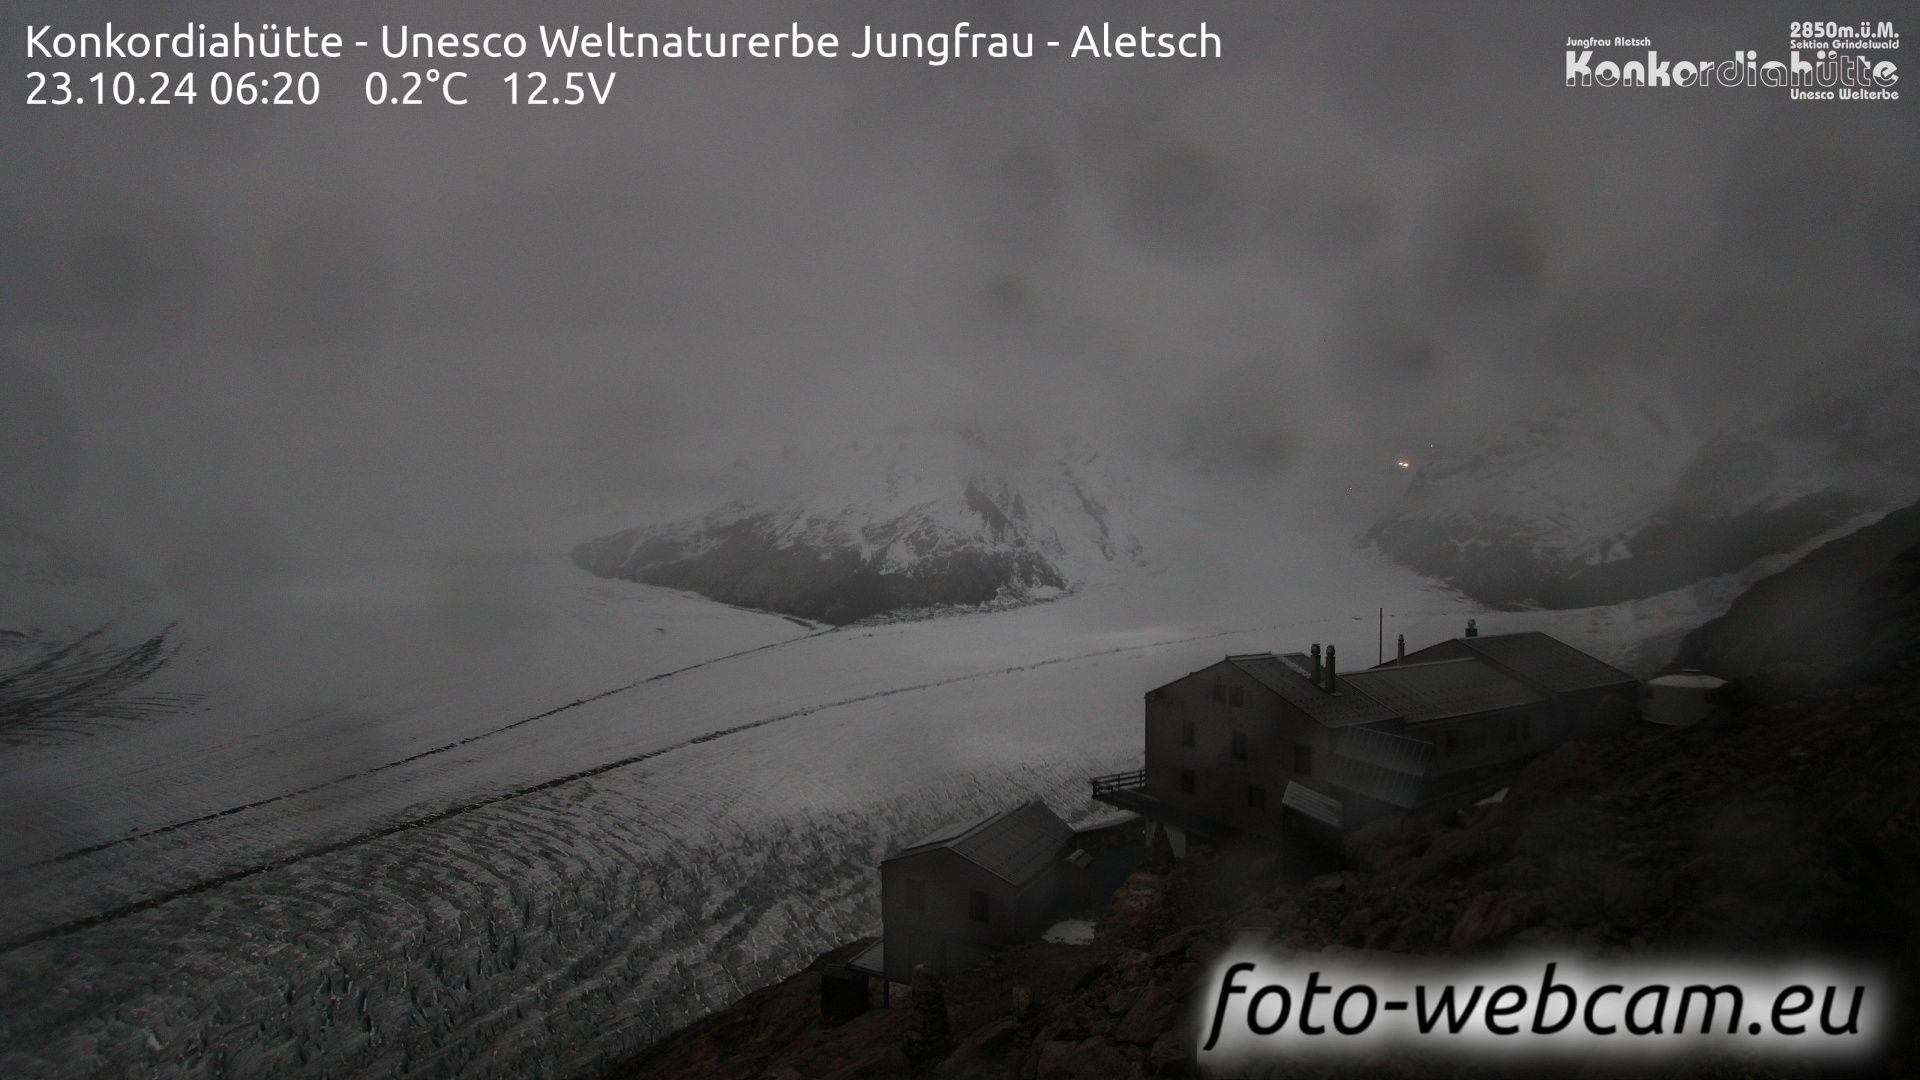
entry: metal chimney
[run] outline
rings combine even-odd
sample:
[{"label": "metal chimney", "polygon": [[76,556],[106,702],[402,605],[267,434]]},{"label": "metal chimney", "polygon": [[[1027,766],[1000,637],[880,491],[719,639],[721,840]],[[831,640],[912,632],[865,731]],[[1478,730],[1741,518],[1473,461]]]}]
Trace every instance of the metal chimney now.
[{"label": "metal chimney", "polygon": [[1325,658],[1326,662],[1325,677],[1325,689],[1330,693],[1337,692],[1336,675],[1336,660],[1335,647],[1330,644],[1326,647]]},{"label": "metal chimney", "polygon": [[1464,636],[1469,638],[1478,637],[1478,632],[1477,625],[1475,619],[1469,618]]},{"label": "metal chimney", "polygon": [[1397,653],[1396,657],[1397,661],[1404,661],[1406,654],[1404,633],[1397,636]]},{"label": "metal chimney", "polygon": [[1316,687],[1321,684],[1322,676],[1321,644],[1315,642],[1310,648],[1311,672],[1312,681]]}]

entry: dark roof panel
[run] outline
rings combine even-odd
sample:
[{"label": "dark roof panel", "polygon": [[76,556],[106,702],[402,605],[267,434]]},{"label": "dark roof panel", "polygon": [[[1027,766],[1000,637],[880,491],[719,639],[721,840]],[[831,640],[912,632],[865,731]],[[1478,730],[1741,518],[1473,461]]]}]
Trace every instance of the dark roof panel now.
[{"label": "dark roof panel", "polygon": [[1014,885],[1026,884],[1061,856],[1074,831],[1038,799],[1013,808],[943,828],[891,856],[889,860],[945,848]]},{"label": "dark roof panel", "polygon": [[1544,686],[1556,693],[1568,693],[1633,682],[1635,677],[1548,635],[1537,631],[1458,639],[1462,644],[1476,654],[1522,678]]},{"label": "dark roof panel", "polygon": [[1363,693],[1411,723],[1539,704],[1547,698],[1476,657],[1420,663],[1408,663],[1356,672],[1346,678]]},{"label": "dark roof panel", "polygon": [[1340,692],[1331,694],[1316,686],[1308,673],[1310,661],[1304,654],[1270,655],[1229,657],[1228,661],[1315,720],[1329,727],[1342,727],[1393,719],[1395,713],[1353,687],[1344,673],[1336,676]]}]

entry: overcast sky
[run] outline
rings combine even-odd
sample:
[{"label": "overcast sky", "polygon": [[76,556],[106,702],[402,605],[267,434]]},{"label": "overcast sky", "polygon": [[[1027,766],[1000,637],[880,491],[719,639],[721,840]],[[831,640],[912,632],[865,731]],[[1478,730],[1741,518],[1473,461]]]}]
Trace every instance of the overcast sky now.
[{"label": "overcast sky", "polygon": [[[1648,34],[1665,56],[1784,55],[1796,5],[1658,3],[1561,15],[1538,5],[971,2],[566,4],[568,21],[613,16],[638,29],[811,27],[855,38],[862,22],[933,32],[965,17],[982,27],[1065,35],[1086,18],[1188,29],[1204,17],[1226,44],[1219,62],[819,62],[596,62],[574,66],[620,73],[609,106],[539,111],[480,103],[512,63],[473,60],[472,106],[380,109],[363,104],[359,79],[379,57],[323,62],[320,107],[33,108],[7,96],[0,210],[0,523],[46,530],[190,584],[397,549],[448,547],[491,522],[546,510],[555,476],[630,474],[637,490],[682,499],[734,459],[905,423],[1005,422],[1086,433],[1145,458],[1195,452],[1257,476],[1330,444],[1383,455],[1551,401],[1711,395],[1913,350],[1920,269],[1920,134],[1913,101],[1809,104],[1762,89],[1572,91],[1560,85],[1566,36]],[[28,21],[74,30],[275,17],[369,35],[374,24],[288,3],[13,4],[6,23],[17,62]],[[380,4],[386,21],[436,29],[533,31],[551,4]],[[1845,7],[1821,18],[1903,18],[1912,9]]]}]

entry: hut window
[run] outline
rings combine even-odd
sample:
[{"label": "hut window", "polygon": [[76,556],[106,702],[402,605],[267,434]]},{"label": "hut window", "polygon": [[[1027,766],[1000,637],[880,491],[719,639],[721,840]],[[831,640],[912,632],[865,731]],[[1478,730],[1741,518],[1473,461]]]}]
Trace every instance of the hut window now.
[{"label": "hut window", "polygon": [[987,892],[979,890],[970,890],[968,911],[970,920],[980,922],[988,922],[990,915],[990,896]]},{"label": "hut window", "polygon": [[1457,733],[1453,728],[1447,728],[1443,734],[1443,753],[1450,754],[1457,752],[1459,747]]},{"label": "hut window", "polygon": [[1232,732],[1231,743],[1231,756],[1233,760],[1244,761],[1248,760],[1248,749],[1246,732]]},{"label": "hut window", "polygon": [[1247,790],[1247,804],[1248,808],[1257,810],[1265,808],[1265,797],[1264,788],[1259,786],[1250,786]]},{"label": "hut window", "polygon": [[1215,683],[1212,688],[1212,702],[1225,704],[1227,701],[1227,688],[1224,683]]},{"label": "hut window", "polygon": [[1310,745],[1303,743],[1295,743],[1293,750],[1293,772],[1302,776],[1312,776],[1312,749]]},{"label": "hut window", "polygon": [[1228,687],[1228,702],[1230,706],[1238,707],[1244,705],[1244,689],[1242,686],[1234,685]]},{"label": "hut window", "polygon": [[1180,728],[1180,746],[1190,748],[1195,745],[1196,737],[1196,731],[1194,723],[1190,721],[1182,721]]},{"label": "hut window", "polygon": [[904,899],[907,910],[918,913],[925,912],[925,884],[923,880],[910,878],[905,881]]},{"label": "hut window", "polygon": [[1180,773],[1180,789],[1182,794],[1191,795],[1195,793],[1196,787],[1196,779],[1194,770],[1184,768]]}]

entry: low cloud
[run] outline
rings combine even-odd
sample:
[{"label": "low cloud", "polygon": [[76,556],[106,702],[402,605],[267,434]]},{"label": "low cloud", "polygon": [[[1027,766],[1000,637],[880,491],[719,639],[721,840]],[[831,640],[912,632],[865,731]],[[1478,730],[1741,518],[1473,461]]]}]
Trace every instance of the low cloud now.
[{"label": "low cloud", "polygon": [[[361,103],[350,62],[327,65],[327,100],[311,110],[110,109],[12,115],[0,234],[4,238],[5,512],[154,568],[185,595],[219,593],[388,550],[450,551],[595,498],[692,502],[737,459],[908,423],[999,423],[1081,431],[1146,460],[1185,455],[1256,478],[1286,471],[1332,443],[1382,457],[1557,400],[1630,402],[1653,387],[1698,406],[1842,363],[1912,354],[1920,291],[1920,137],[1903,102],[1807,106],[1761,90],[1573,92],[1559,85],[1562,39],[1601,23],[1656,35],[1666,52],[1707,55],[1771,45],[1790,10],[1633,4],[1572,18],[1520,3],[1475,19],[1407,23],[1405,7],[1114,4],[1082,9],[964,2],[910,13],[892,4],[810,6],[780,16],[849,34],[866,18],[933,31],[957,21],[1058,32],[1081,21],[1209,23],[1227,42],[1222,62],[1103,64],[1049,57],[1019,64],[623,63],[612,106],[535,115],[497,105],[382,110]],[[385,14],[423,29],[532,28],[547,8],[438,3]],[[764,7],[735,3],[653,12],[602,3],[566,18],[770,26]],[[57,12],[64,27],[127,17],[109,4],[71,4]]]}]

